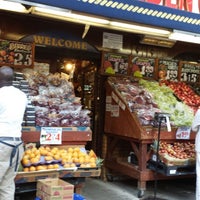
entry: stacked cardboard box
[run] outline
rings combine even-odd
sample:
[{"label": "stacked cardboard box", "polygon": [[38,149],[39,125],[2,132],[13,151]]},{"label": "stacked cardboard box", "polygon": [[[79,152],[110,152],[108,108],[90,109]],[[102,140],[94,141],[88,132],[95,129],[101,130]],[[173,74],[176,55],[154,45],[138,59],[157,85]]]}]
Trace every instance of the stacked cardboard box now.
[{"label": "stacked cardboard box", "polygon": [[43,200],[73,200],[74,189],[74,185],[71,184],[58,178],[48,178],[46,179],[41,179],[37,181],[37,197],[41,198]]}]

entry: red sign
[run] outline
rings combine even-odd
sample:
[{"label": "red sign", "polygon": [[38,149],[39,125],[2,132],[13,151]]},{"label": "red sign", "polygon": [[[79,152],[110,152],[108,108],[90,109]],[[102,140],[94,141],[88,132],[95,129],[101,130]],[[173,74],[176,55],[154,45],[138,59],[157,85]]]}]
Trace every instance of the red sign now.
[{"label": "red sign", "polygon": [[200,12],[200,0],[196,1],[197,0],[144,0],[144,2],[152,3],[155,4],[165,6],[176,9],[183,10],[190,12],[196,13],[200,13],[199,10]]}]

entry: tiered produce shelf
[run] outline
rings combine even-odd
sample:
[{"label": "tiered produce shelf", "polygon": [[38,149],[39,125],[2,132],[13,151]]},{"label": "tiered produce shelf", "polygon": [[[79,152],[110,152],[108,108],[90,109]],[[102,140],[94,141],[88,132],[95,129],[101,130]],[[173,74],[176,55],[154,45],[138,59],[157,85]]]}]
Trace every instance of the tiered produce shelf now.
[{"label": "tiered produce shelf", "polygon": [[[151,144],[157,139],[158,135],[158,127],[149,126],[145,126],[141,125],[136,113],[130,111],[129,107],[123,97],[120,93],[116,88],[113,83],[108,80],[106,84],[106,103],[105,126],[105,133],[107,141],[106,140],[107,145],[106,150],[105,165],[107,172],[107,178],[110,179],[112,175],[115,175],[117,173],[121,174],[126,175],[137,180],[138,182],[138,197],[142,197],[146,188],[146,182],[151,180],[155,180],[155,171],[148,168],[148,162],[151,158],[152,154]],[[166,127],[161,127],[160,140],[170,143],[177,141],[176,136],[176,132],[178,127],[172,127],[172,131],[168,132]],[[158,173],[158,179],[180,178],[179,174],[172,174],[175,176],[166,176],[166,174]],[[128,161],[128,157],[130,152],[134,152],[136,158],[136,162],[134,163]],[[191,132],[189,140],[179,140],[182,142],[186,142],[190,141],[194,144],[195,133]],[[191,176],[191,172],[182,174],[186,177]]]}]

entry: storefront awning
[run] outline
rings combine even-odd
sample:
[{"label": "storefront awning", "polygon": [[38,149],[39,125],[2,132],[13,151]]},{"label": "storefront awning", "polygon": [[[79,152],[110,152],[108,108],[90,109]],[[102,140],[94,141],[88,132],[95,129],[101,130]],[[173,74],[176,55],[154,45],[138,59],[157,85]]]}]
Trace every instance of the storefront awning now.
[{"label": "storefront awning", "polygon": [[144,2],[137,0],[120,0],[114,1],[116,0],[111,1],[107,0],[61,0],[57,1],[53,0],[31,0],[27,1],[15,0],[11,0],[13,1],[23,3],[23,4],[36,6],[40,4],[71,10],[100,16],[108,18],[122,20],[155,26],[178,30],[195,33],[197,34],[200,33],[200,15],[198,14],[176,9]]}]

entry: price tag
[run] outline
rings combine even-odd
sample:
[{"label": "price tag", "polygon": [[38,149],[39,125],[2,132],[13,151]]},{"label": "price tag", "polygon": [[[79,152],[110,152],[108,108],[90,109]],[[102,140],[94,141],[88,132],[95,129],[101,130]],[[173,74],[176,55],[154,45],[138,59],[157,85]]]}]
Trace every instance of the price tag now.
[{"label": "price tag", "polygon": [[187,139],[185,140],[190,139],[190,137],[191,127],[179,127],[177,130],[176,135],[176,139]]},{"label": "price tag", "polygon": [[41,128],[40,139],[40,143],[43,144],[62,144],[62,128],[60,127],[43,127]]}]

